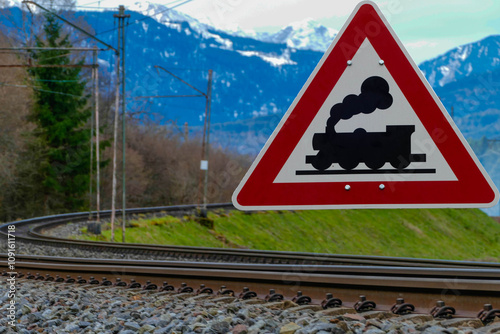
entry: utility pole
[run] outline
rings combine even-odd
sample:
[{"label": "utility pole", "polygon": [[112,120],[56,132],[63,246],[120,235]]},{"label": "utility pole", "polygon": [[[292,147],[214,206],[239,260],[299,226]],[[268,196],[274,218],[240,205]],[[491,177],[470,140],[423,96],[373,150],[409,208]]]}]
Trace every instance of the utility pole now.
[{"label": "utility pole", "polygon": [[118,49],[121,54],[121,86],[122,94],[121,92],[122,112],[122,242],[125,242],[126,218],[126,112],[125,89],[125,18],[130,18],[130,14],[125,14],[125,6],[119,5],[119,14],[114,14],[113,16],[118,19]]},{"label": "utility pole", "polygon": [[[208,166],[209,144],[210,121],[211,111],[212,78],[213,74],[213,70],[209,69],[208,74],[207,92],[206,93],[198,89],[181,78],[164,68],[158,65],[154,65],[155,69],[161,69],[173,77],[197,92],[199,94],[177,95],[166,95],[144,96],[140,96],[135,98],[166,98],[189,97],[205,97],[206,101],[205,108],[205,116],[203,134],[201,155],[200,170],[205,171],[204,178],[203,204],[200,203],[202,178],[202,173],[199,174],[198,197],[198,202],[201,206],[200,211],[200,216],[206,217],[207,211],[207,200],[208,178]],[[187,122],[185,125],[185,138],[187,142],[188,135]]]},{"label": "utility pole", "polygon": [[99,124],[99,90],[98,67],[98,49],[94,48],[93,53],[92,84],[93,97],[91,122],[91,147],[90,170],[90,191],[89,220],[92,220],[93,187],[93,161],[94,153],[93,155],[94,141],[94,123],[95,125],[96,169],[96,222],[100,223],[100,146],[99,139],[100,141]]},{"label": "utility pole", "polygon": [[[92,110],[90,120],[91,125],[90,144],[90,166],[89,173],[90,171],[89,193],[89,220],[92,220],[93,195],[93,165],[94,133],[94,127],[95,105],[95,101],[96,100],[92,99]],[[94,92],[96,88],[95,85],[95,64],[96,60],[95,55],[95,51],[93,54],[93,64],[94,66],[91,71],[92,92],[92,96],[95,96]]]},{"label": "utility pole", "polygon": [[205,171],[204,183],[203,202],[203,207],[202,214],[205,218],[207,214],[207,200],[208,178],[208,169],[209,147],[210,119],[211,115],[211,101],[212,83],[212,79],[213,71],[210,69],[208,73],[208,79],[206,99],[205,119],[205,123],[204,130],[205,128],[202,147],[204,158],[202,158],[201,169]]},{"label": "utility pole", "polygon": [[100,146],[99,139],[100,141],[99,113],[99,78],[98,59],[97,50],[95,50],[93,54],[94,60],[94,64],[96,64],[94,77],[94,87],[95,85],[94,94],[95,119],[96,137],[96,220],[99,224],[100,220]]}]

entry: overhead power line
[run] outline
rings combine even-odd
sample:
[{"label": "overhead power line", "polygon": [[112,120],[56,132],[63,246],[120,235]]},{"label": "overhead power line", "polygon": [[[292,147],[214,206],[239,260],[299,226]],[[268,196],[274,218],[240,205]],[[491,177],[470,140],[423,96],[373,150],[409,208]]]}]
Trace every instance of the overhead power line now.
[{"label": "overhead power line", "polygon": [[[127,27],[138,23],[148,19],[153,19],[154,21],[154,16],[156,16],[163,13],[176,8],[180,6],[190,2],[194,0],[192,0],[177,0],[172,2],[169,4],[176,3],[182,1],[182,2],[175,5],[171,7],[169,7],[161,11],[155,13],[151,15],[145,15],[143,14],[145,17],[126,24],[125,27]],[[96,33],[95,36],[115,31],[119,28],[115,27],[114,28]],[[82,40],[83,39],[78,40],[74,42],[76,43]]]},{"label": "overhead power line", "polygon": [[39,88],[34,86],[27,85],[23,85],[4,83],[0,82],[0,86],[4,86],[22,88],[30,88],[38,91],[43,92],[61,95],[70,96],[74,97],[81,98],[81,96],[60,92],[47,90]]},{"label": "overhead power line", "polygon": [[[166,8],[166,9],[159,12],[157,12],[151,16],[147,16],[141,19],[139,19],[130,24],[130,25],[143,21],[147,19],[154,19],[154,17],[152,17],[163,13],[176,8],[192,1],[194,0],[186,0],[184,1],[171,7]],[[183,0],[178,0],[171,3],[173,3],[178,2]]]},{"label": "overhead power line", "polygon": [[95,6],[77,5],[67,5],[57,4],[53,4],[52,7],[69,8],[70,10],[74,8],[79,8],[98,9],[106,9],[115,10],[119,7],[101,7]]},{"label": "overhead power line", "polygon": [[33,78],[32,80],[36,81],[45,82],[78,82],[81,80],[59,80],[43,79]]},{"label": "overhead power line", "polygon": [[99,1],[95,1],[88,3],[87,3],[81,6],[93,5],[91,4],[99,3],[103,1],[106,1],[104,0],[97,0]]}]

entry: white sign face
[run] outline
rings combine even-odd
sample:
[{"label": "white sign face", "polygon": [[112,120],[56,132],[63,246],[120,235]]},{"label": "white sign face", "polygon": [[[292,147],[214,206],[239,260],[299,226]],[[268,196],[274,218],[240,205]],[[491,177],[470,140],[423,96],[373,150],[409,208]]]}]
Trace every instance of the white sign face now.
[{"label": "white sign face", "polygon": [[[365,39],[361,46],[333,89],[274,181],[278,183],[302,182],[395,181],[451,181],[458,180],[450,167],[385,66],[380,64],[380,58],[369,41]],[[406,173],[401,173],[387,162],[376,170],[369,168],[362,161],[354,169],[347,171],[337,163],[333,163],[326,171],[319,171],[311,164],[306,162],[306,157],[318,154],[313,148],[313,138],[316,133],[325,133],[328,119],[330,118],[330,110],[334,105],[342,102],[347,95],[360,95],[362,83],[368,78],[374,76],[383,78],[388,84],[393,101],[391,106],[385,110],[377,109],[368,114],[361,113],[354,115],[348,119],[339,121],[335,126],[335,130],[339,133],[353,133],[357,129],[363,129],[369,134],[374,132],[385,133],[388,125],[402,126],[410,125],[415,127],[415,131],[410,135],[411,153],[425,154],[425,162],[411,162],[409,166],[405,168]]]}]

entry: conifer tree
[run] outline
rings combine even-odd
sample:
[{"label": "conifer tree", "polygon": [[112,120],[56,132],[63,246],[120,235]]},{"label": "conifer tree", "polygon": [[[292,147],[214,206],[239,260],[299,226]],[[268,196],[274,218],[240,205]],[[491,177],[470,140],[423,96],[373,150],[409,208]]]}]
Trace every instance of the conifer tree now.
[{"label": "conifer tree", "polygon": [[[38,174],[41,179],[40,190],[43,194],[42,199],[45,213],[58,212],[68,212],[86,209],[87,205],[86,194],[89,186],[90,152],[90,132],[86,125],[91,114],[87,102],[88,96],[85,95],[85,82],[81,77],[81,67],[34,67],[30,69],[36,88],[34,93],[35,103],[30,119],[37,127],[34,133],[35,145],[42,153],[38,155],[40,160]],[[36,46],[41,47],[68,48],[72,47],[68,34],[62,36],[62,26],[53,15],[46,13],[42,36],[37,37]],[[32,57],[37,65],[70,65],[74,61],[71,57],[69,50],[37,50],[32,53]]]}]

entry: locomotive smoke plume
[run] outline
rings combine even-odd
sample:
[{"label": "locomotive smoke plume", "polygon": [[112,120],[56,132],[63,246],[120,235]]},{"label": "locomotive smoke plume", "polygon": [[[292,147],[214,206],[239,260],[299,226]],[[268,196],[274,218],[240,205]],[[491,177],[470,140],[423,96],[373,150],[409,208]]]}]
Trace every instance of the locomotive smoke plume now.
[{"label": "locomotive smoke plume", "polygon": [[357,95],[351,94],[345,97],[342,102],[334,105],[330,111],[330,116],[327,122],[326,132],[331,134],[336,132],[335,129],[336,124],[341,120],[348,120],[353,116],[361,113],[365,114],[369,114],[373,112],[377,109],[387,109],[392,105],[393,101],[392,95],[389,92],[389,86],[386,80],[378,76],[373,76],[366,79],[361,86],[361,94]]}]

